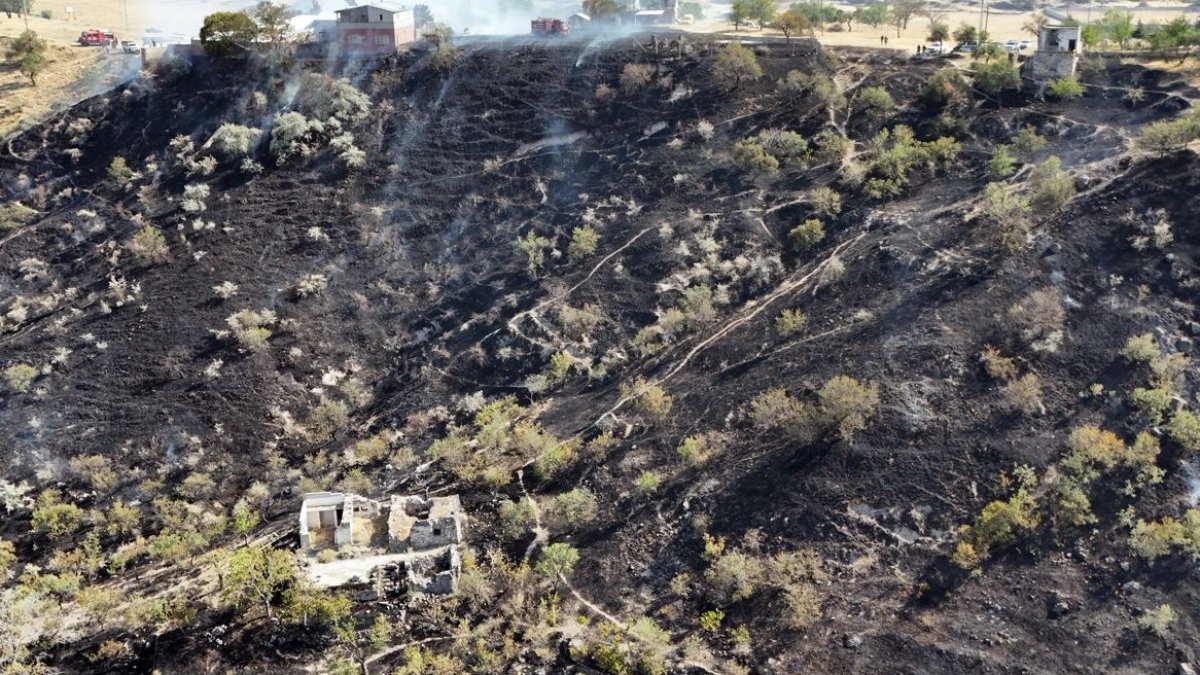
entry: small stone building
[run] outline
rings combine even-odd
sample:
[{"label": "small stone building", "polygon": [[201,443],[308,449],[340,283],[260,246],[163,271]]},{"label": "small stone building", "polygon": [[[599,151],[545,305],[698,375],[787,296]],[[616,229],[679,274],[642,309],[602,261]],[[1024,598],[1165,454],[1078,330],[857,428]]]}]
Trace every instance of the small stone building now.
[{"label": "small stone building", "polygon": [[1055,25],[1047,25],[1040,28],[1037,52],[1030,57],[1025,66],[1025,76],[1038,81],[1045,81],[1069,77],[1075,74],[1078,63],[1083,47],[1081,36],[1081,28],[1077,26]]}]

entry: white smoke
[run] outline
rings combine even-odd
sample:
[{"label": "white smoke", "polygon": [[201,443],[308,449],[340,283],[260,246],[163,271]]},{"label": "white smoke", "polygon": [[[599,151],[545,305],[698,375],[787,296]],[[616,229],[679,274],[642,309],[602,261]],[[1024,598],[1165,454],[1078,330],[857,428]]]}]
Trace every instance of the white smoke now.
[{"label": "white smoke", "polygon": [[[541,16],[564,19],[581,10],[581,0],[407,0],[401,3],[394,0],[377,0],[376,4],[389,8],[408,7],[423,4],[429,7],[435,21],[447,24],[458,34],[517,35],[529,33],[531,20]],[[205,16],[218,11],[235,11],[252,9],[258,0],[140,0],[139,8],[147,34],[162,42],[185,42],[197,36]],[[347,0],[316,0],[322,16],[351,5]],[[287,3],[302,15],[313,15],[314,4],[312,0],[292,0]],[[369,0],[355,0],[355,4],[371,4]]]},{"label": "white smoke", "polygon": [[426,4],[431,10],[435,21],[448,24],[460,35],[466,32],[472,35],[495,35],[526,34],[530,32],[530,21],[541,16],[564,19],[581,10],[581,2],[564,0],[426,0],[420,4]]}]

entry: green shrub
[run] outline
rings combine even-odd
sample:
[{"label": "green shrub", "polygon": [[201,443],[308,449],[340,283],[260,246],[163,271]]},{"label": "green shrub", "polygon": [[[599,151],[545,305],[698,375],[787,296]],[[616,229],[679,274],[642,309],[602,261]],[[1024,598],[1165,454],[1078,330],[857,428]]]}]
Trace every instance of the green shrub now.
[{"label": "green shrub", "polygon": [[800,412],[800,404],[784,390],[776,388],[764,392],[751,400],[749,416],[752,422],[760,429],[771,429],[779,427],[793,420]]},{"label": "green shrub", "polygon": [[283,165],[293,157],[310,157],[316,152],[318,136],[325,132],[324,124],[318,120],[309,120],[300,112],[290,111],[275,115],[269,148],[278,165]]},{"label": "green shrub", "polygon": [[1061,462],[1062,467],[1075,479],[1082,484],[1089,483],[1124,460],[1127,450],[1125,443],[1113,432],[1091,425],[1074,428],[1067,440],[1067,452]]},{"label": "green shrub", "polygon": [[982,64],[976,63],[975,68],[974,83],[976,88],[991,96],[999,96],[1003,90],[1014,90],[1020,87],[1020,76],[1015,66],[1010,64],[1006,59]]},{"label": "green shrub", "polygon": [[1172,391],[1176,391],[1179,387],[1182,379],[1190,364],[1189,358],[1180,353],[1172,353],[1153,358],[1150,362],[1150,381],[1154,386]]},{"label": "green shrub", "polygon": [[1193,453],[1200,451],[1200,416],[1186,410],[1179,410],[1172,417],[1168,426],[1168,433],[1171,439],[1187,451]]},{"label": "green shrub", "polygon": [[990,159],[987,164],[987,170],[989,175],[993,178],[998,179],[1002,179],[1011,175],[1015,172],[1015,162],[1010,153],[1008,145],[1002,144],[996,146]]},{"label": "green shrub", "polygon": [[815,156],[819,162],[824,163],[841,164],[853,147],[853,143],[839,132],[827,129],[818,134],[813,141],[816,147]]},{"label": "green shrub", "polygon": [[799,253],[804,253],[811,249],[819,243],[825,238],[825,233],[823,225],[820,220],[814,219],[808,219],[792,229],[789,234],[794,250]]},{"label": "green shrub", "polygon": [[349,420],[349,411],[347,405],[341,401],[326,399],[310,410],[308,418],[308,431],[311,438],[319,443],[329,440],[339,431],[347,427]]},{"label": "green shrub", "polygon": [[1165,414],[1169,410],[1172,396],[1170,390],[1159,388],[1136,388],[1131,394],[1130,399],[1133,405],[1154,425],[1160,424]]},{"label": "green shrub", "polygon": [[22,363],[18,363],[7,367],[4,372],[4,377],[6,382],[10,388],[22,393],[28,392],[33,382],[37,377],[39,373],[37,369],[28,364]]},{"label": "green shrub", "polygon": [[1133,363],[1147,363],[1159,356],[1160,351],[1156,342],[1151,333],[1146,333],[1130,337],[1121,351],[1121,355],[1127,360]]},{"label": "green shrub", "polygon": [[1056,98],[1067,100],[1077,98],[1083,95],[1085,89],[1074,76],[1054,80],[1048,86],[1046,90],[1048,94]]},{"label": "green shrub", "polygon": [[57,539],[78,529],[84,522],[86,513],[81,508],[72,503],[62,501],[62,493],[56,489],[47,489],[37,496],[32,514],[31,525],[34,531],[46,534],[49,539]]},{"label": "green shrub", "polygon": [[598,510],[598,503],[594,494],[586,488],[580,487],[553,497],[546,505],[545,513],[550,522],[558,529],[574,528],[592,521],[596,518]]},{"label": "green shrub", "polygon": [[758,141],[766,152],[777,159],[785,159],[793,162],[803,158],[808,148],[808,143],[802,135],[793,131],[772,129],[759,132]]},{"label": "green shrub", "polygon": [[921,93],[921,99],[927,104],[938,108],[950,106],[964,105],[970,101],[970,89],[960,70],[953,66],[940,69],[926,81]]},{"label": "green shrub", "polygon": [[270,310],[264,309],[259,311],[242,310],[226,318],[226,323],[230,328],[235,339],[243,348],[255,351],[265,351],[268,346],[268,340],[273,334],[268,327],[274,324],[277,316]]},{"label": "green shrub", "polygon": [[797,333],[803,330],[807,323],[807,316],[803,311],[796,309],[784,309],[776,319],[776,330],[781,337],[788,337]]},{"label": "green shrub", "polygon": [[209,142],[216,153],[226,160],[239,160],[249,155],[250,151],[261,135],[261,130],[232,123],[225,123],[215,131]]},{"label": "green shrub", "polygon": [[712,457],[714,450],[710,438],[703,434],[687,436],[677,447],[677,452],[681,460],[687,465],[696,466],[706,463]]},{"label": "green shrub", "polygon": [[894,100],[885,88],[878,86],[871,86],[861,90],[854,99],[854,108],[872,118],[880,118],[890,113],[895,106]]},{"label": "green shrub", "polygon": [[568,246],[568,256],[570,260],[577,261],[590,256],[597,250],[599,237],[598,233],[591,227],[586,225],[574,228],[571,240]]},{"label": "green shrub", "polygon": [[1183,524],[1168,515],[1159,521],[1148,522],[1139,520],[1132,529],[1130,537],[1130,545],[1134,552],[1139,556],[1147,560],[1152,560],[1169,555],[1177,548],[1185,545],[1188,541]]},{"label": "green shrub", "polygon": [[643,470],[637,477],[634,482],[635,489],[638,494],[642,496],[648,496],[656,492],[660,487],[663,481],[662,475],[656,472],[648,470]]},{"label": "green shrub", "polygon": [[826,186],[822,186],[810,190],[807,196],[808,200],[811,204],[814,211],[819,215],[827,217],[834,217],[841,213],[842,207],[842,202],[840,194],[836,191]]},{"label": "green shrub", "polygon": [[753,52],[737,42],[731,42],[719,51],[711,70],[714,81],[720,86],[726,88],[737,88],[745,82],[755,80],[762,76],[762,70]]},{"label": "green shrub", "polygon": [[713,593],[719,600],[735,602],[749,598],[761,582],[763,571],[762,564],[754,558],[740,552],[734,551],[720,554],[712,558],[709,566],[705,572],[705,579]]},{"label": "green shrub", "polygon": [[523,238],[519,238],[514,244],[514,249],[523,259],[526,272],[531,276],[536,277],[545,263],[546,253],[551,246],[550,240],[537,234],[530,230]]},{"label": "green shrub", "polygon": [[849,442],[860,431],[865,428],[870,418],[874,415],[879,403],[878,387],[873,384],[863,384],[851,377],[839,375],[829,379],[818,392],[821,411],[828,419],[830,425],[836,428],[842,438]]},{"label": "green shrub", "polygon": [[1012,148],[1016,151],[1018,157],[1023,161],[1028,162],[1032,161],[1037,152],[1043,149],[1046,145],[1046,141],[1044,137],[1040,136],[1032,126],[1026,125],[1021,128],[1010,140]]},{"label": "green shrub", "polygon": [[652,419],[663,419],[669,414],[672,407],[673,399],[661,385],[652,384],[639,377],[632,383],[623,383],[620,388],[621,397],[631,398],[637,411],[642,414]]},{"label": "green shrub", "polygon": [[1146,151],[1153,152],[1161,156],[1182,149],[1200,136],[1200,124],[1191,116],[1180,119],[1155,121],[1143,127],[1136,141],[1137,146]]},{"label": "green shrub", "polygon": [[1055,156],[1051,156],[1034,167],[1029,177],[1029,186],[1031,190],[1030,203],[1034,208],[1043,213],[1057,211],[1066,205],[1076,194],[1075,182],[1069,173],[1062,169],[1061,160]]},{"label": "green shrub", "polygon": [[1016,542],[1019,537],[1036,527],[1040,522],[1036,499],[1030,492],[1036,480],[1027,475],[1033,472],[1022,472],[1017,490],[1008,500],[996,500],[986,505],[973,524],[960,527],[958,544],[952,558],[959,565],[966,568],[976,568],[997,546],[1006,546]]},{"label": "green shrub", "polygon": [[518,500],[507,500],[501,503],[498,512],[502,530],[508,537],[519,537],[528,532],[535,522],[535,506],[529,498],[522,498]]},{"label": "green shrub", "polygon": [[763,146],[757,141],[746,139],[736,143],[732,152],[732,157],[735,165],[743,171],[760,174],[769,174],[778,171],[780,165],[778,159],[767,153]]},{"label": "green shrub", "polygon": [[1154,608],[1144,611],[1138,619],[1138,626],[1146,631],[1151,632],[1161,638],[1168,637],[1170,626],[1176,621],[1176,614],[1170,604],[1162,604]]},{"label": "green shrub", "polygon": [[133,236],[126,246],[130,253],[142,264],[160,264],[169,260],[170,254],[165,237],[160,229],[152,225],[143,225]]},{"label": "green shrub", "polygon": [[119,184],[124,185],[132,180],[134,173],[128,166],[125,158],[118,155],[113,158],[107,170],[109,177]]},{"label": "green shrub", "polygon": [[715,633],[719,631],[725,616],[724,612],[719,609],[708,610],[700,614],[698,621],[700,628],[706,632]]}]

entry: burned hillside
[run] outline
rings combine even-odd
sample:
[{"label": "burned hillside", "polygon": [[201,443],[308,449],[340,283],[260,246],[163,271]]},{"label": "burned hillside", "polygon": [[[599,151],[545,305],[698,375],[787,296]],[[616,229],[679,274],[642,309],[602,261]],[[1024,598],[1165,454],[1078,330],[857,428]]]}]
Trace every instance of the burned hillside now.
[{"label": "burned hillside", "polygon": [[[1173,672],[1195,662],[1196,556],[1200,549],[1193,455],[1200,447],[1196,392],[1198,167],[1190,88],[1159,72],[1098,60],[1087,65],[1082,98],[1046,101],[1013,90],[991,97],[956,70],[853,51],[824,51],[807,41],[752,51],[658,38],[607,43],[482,40],[334,71],[229,60],[169,61],[125,87],[9,140],[0,159],[0,231],[4,525],[0,529],[3,616],[13,618],[0,663],[77,672],[294,672],[306,667],[382,672],[870,672],[885,662],[893,672]],[[295,569],[296,517],[303,494],[459,495],[470,524],[456,594],[383,603],[311,587]]]}]

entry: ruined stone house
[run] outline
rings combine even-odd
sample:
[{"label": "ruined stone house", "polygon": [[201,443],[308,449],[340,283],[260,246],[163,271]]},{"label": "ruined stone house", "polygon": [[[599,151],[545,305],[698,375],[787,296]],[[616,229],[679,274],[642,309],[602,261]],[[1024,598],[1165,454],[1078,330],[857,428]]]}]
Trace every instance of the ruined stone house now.
[{"label": "ruined stone house", "polygon": [[461,560],[457,546],[464,541],[466,521],[459,498],[455,496],[429,498],[393,495],[381,500],[370,499],[356,494],[320,492],[306,494],[302,501],[298,519],[300,549],[306,556],[329,550],[338,552],[337,559],[310,563],[309,570],[315,581],[326,586],[337,586],[355,582],[364,583],[386,569],[386,576],[406,578],[409,591],[425,593],[447,593],[455,591]]}]

